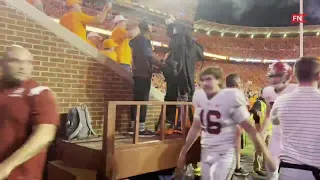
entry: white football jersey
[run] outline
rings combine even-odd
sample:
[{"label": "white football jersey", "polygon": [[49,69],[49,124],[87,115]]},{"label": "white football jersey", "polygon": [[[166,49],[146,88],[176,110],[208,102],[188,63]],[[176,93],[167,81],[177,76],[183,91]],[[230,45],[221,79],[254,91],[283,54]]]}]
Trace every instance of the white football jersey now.
[{"label": "white football jersey", "polygon": [[[297,85],[298,84],[289,84],[280,92],[276,92],[274,88],[275,87],[269,86],[265,87],[262,92],[262,98],[263,98],[271,105],[271,109],[273,104],[277,98],[278,97],[284,94],[287,94],[292,92],[296,89]],[[280,133],[281,131],[280,126],[276,125],[273,125],[273,133],[281,134]]]},{"label": "white football jersey", "polygon": [[235,141],[236,137],[236,125],[250,118],[250,114],[247,108],[247,102],[243,92],[235,88],[229,88],[222,90],[212,98],[208,99],[206,94],[203,89],[198,90],[194,93],[193,100],[193,104],[195,108],[195,116],[194,120],[200,120],[202,125],[201,138],[201,143],[202,147],[210,150],[219,152],[227,150],[227,149],[236,147]]}]

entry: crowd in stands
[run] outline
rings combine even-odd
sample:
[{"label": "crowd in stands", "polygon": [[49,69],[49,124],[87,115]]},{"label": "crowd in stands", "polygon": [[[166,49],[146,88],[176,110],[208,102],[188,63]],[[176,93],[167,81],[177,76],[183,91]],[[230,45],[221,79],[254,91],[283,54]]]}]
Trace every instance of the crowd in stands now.
[{"label": "crowd in stands", "polygon": [[[212,53],[225,56],[244,58],[275,59],[291,59],[299,57],[299,38],[246,38],[224,37],[216,35],[207,35],[203,33],[193,33],[198,42],[203,45],[206,51]],[[244,79],[253,81],[253,85],[257,84],[261,85],[265,83],[265,79],[264,75],[268,65],[260,64],[244,64],[207,60],[203,65],[203,67],[214,64],[216,64],[222,67],[228,72],[235,72],[244,75]],[[44,6],[44,12],[48,15],[59,19],[68,12],[66,5],[66,1],[58,0],[42,0]],[[319,57],[320,39],[317,37],[304,37],[304,55]],[[96,47],[109,57],[113,56],[111,59],[117,59],[112,52],[114,48],[118,45],[108,38],[104,43],[100,35],[96,34],[100,43]],[[101,23],[89,26],[96,26],[103,29],[112,30],[115,26],[113,21],[115,16],[119,15],[119,12],[111,12]],[[84,13],[91,16],[96,16],[101,12],[103,7],[88,3],[84,3],[81,8]],[[166,29],[162,26],[158,26],[152,38],[156,41],[168,44],[169,39],[166,35]],[[164,91],[166,86],[162,74],[155,74],[153,77],[154,86]],[[127,16],[126,18],[130,22],[138,21],[136,17]],[[202,64],[198,62],[197,71],[201,70]],[[254,73],[252,73],[252,69],[256,69]]]},{"label": "crowd in stands", "polygon": [[[222,37],[214,35],[209,36],[203,33],[195,33],[194,35],[199,42],[204,45],[206,51],[212,53],[225,56],[244,58],[274,59],[291,59],[299,57],[299,39],[297,38],[244,38],[226,37]],[[59,0],[43,0],[44,6],[44,10],[48,15],[56,18],[60,18],[66,11],[64,2]],[[317,57],[319,56],[319,44],[320,39],[317,37],[304,37],[304,54]],[[166,44],[169,42],[169,38],[166,35],[165,31],[166,31],[163,27],[159,26],[156,30],[158,32],[154,34],[153,39],[156,41],[162,42]],[[96,6],[91,4],[85,4],[82,8],[85,13],[89,15],[97,15],[100,11],[101,7]],[[113,24],[110,20],[114,18],[115,15],[119,14],[119,12],[113,12],[111,16],[98,27],[110,30],[113,28]],[[128,21],[136,19],[133,17],[128,17]]]},{"label": "crowd in stands", "polygon": [[[199,62],[197,63],[196,72],[197,72],[195,81],[197,85],[198,74],[200,71],[202,69],[209,66],[216,65],[222,68],[225,72],[225,74],[236,73],[241,75],[244,82],[248,81],[252,81],[252,85],[250,88],[251,90],[258,91],[260,90],[260,88],[267,84],[267,79],[266,74],[268,66],[267,64],[240,63],[236,62],[232,63],[233,62],[216,61],[206,60],[202,63],[203,62]],[[160,91],[165,92],[166,86],[166,84],[164,78],[162,74],[153,74],[153,83],[154,87],[158,88]]]}]

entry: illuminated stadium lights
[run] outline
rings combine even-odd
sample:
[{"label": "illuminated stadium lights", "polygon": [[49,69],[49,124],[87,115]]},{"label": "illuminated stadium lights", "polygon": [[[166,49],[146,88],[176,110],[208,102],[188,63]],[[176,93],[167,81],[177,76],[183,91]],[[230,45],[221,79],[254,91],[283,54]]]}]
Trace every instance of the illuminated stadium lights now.
[{"label": "illuminated stadium lights", "polygon": [[271,32],[269,32],[266,36],[266,38],[270,38],[271,34]]},{"label": "illuminated stadium lights", "polygon": [[232,61],[242,62],[246,59],[238,58],[230,57],[229,59]]},{"label": "illuminated stadium lights", "polygon": [[255,63],[259,62],[262,62],[262,60],[256,59],[245,59],[246,62],[257,62]]},{"label": "illuminated stadium lights", "polygon": [[227,60],[227,56],[223,56],[209,53],[208,52],[204,52],[204,56],[215,58],[223,60]]},{"label": "illuminated stadium lights", "polygon": [[[277,61],[279,60],[269,60],[263,59],[265,60],[254,59],[250,59],[240,58],[230,57],[214,54],[208,52],[204,52],[204,56],[221,60],[228,60],[239,62],[243,62],[262,63],[272,63]],[[105,30],[102,29],[89,26],[86,27],[87,31],[94,32],[101,34],[103,34],[109,36],[111,35],[111,31]],[[156,41],[152,41],[152,43],[154,46],[163,47],[168,47],[168,45],[164,43]],[[289,59],[285,60],[280,60],[283,62],[294,62],[297,60],[295,59]],[[59,23],[59,20],[54,18],[52,18],[53,21],[57,23]],[[221,35],[223,36],[223,32]]]},{"label": "illuminated stadium lights", "polygon": [[261,62],[264,63],[272,63],[277,61],[279,60],[271,60],[265,59]]},{"label": "illuminated stadium lights", "polygon": [[296,59],[288,59],[284,60],[279,60],[282,62],[290,63],[291,62],[296,62],[298,60]]}]

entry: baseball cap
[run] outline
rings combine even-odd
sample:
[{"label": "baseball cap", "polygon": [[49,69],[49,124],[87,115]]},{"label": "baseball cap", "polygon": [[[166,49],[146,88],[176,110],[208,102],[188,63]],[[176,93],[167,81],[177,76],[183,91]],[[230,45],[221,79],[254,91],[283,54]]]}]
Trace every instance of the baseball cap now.
[{"label": "baseball cap", "polygon": [[103,41],[103,48],[108,48],[117,47],[118,45],[111,39],[107,39]]},{"label": "baseball cap", "polygon": [[127,21],[127,19],[122,15],[119,15],[115,16],[115,17],[113,21],[115,23],[117,23],[121,21]]},{"label": "baseball cap", "polygon": [[78,0],[66,0],[66,7],[69,7],[67,8],[71,7],[76,4],[80,4],[80,1]]},{"label": "baseball cap", "polygon": [[97,33],[95,32],[91,32],[87,35],[87,39],[89,39],[91,37],[97,37],[101,40],[104,38]]}]

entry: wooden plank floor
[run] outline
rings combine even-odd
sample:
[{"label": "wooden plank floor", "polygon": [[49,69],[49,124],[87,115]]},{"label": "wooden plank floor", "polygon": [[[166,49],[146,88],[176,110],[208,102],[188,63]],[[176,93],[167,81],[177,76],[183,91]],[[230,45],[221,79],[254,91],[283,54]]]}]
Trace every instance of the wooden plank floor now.
[{"label": "wooden plank floor", "polygon": [[[76,144],[80,146],[86,147],[92,149],[98,150],[102,150],[102,137],[95,137],[88,139],[84,140],[80,140],[68,141],[67,142]],[[129,144],[133,144],[133,135],[125,134],[117,135],[116,136],[115,145]],[[144,142],[142,143],[149,142],[160,141],[160,136],[155,136],[151,137],[139,137],[139,142]],[[171,135],[166,135],[165,139],[171,139],[182,138],[182,135],[180,134],[173,134]]]}]

